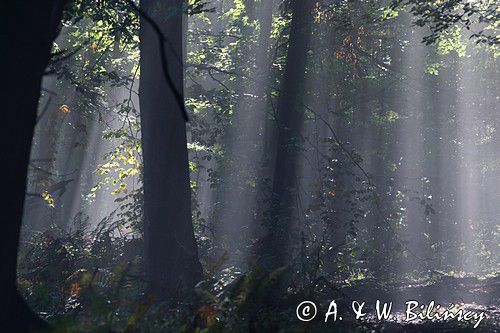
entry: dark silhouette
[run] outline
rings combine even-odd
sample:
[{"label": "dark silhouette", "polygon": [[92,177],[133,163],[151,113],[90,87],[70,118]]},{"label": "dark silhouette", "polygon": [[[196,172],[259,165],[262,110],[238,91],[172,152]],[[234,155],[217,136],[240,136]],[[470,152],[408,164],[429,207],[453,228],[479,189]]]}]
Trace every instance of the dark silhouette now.
[{"label": "dark silhouette", "polygon": [[1,17],[2,50],[3,76],[1,94],[4,107],[1,113],[0,127],[2,150],[1,174],[5,175],[3,185],[6,194],[1,202],[2,220],[2,229],[0,233],[0,254],[3,261],[0,277],[0,327],[4,329],[16,325],[15,329],[8,332],[24,332],[45,327],[45,323],[32,312],[17,291],[16,282],[17,252],[23,212],[27,172],[33,131],[37,116],[37,109],[42,76],[49,60],[52,42],[56,38],[65,1],[51,0],[32,0],[30,1],[12,1],[3,6]]}]

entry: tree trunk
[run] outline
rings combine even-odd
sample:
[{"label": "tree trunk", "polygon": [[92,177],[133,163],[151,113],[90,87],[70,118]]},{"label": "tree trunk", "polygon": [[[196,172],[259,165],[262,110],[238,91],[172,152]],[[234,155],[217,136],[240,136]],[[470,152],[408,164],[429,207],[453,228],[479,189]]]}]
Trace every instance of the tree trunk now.
[{"label": "tree trunk", "polygon": [[41,85],[42,75],[49,61],[51,45],[57,34],[64,1],[48,0],[12,1],[2,9],[1,25],[3,65],[4,63],[3,78],[4,85],[0,90],[4,108],[1,113],[0,126],[0,140],[2,144],[2,162],[3,187],[7,196],[1,201],[2,229],[0,233],[0,256],[3,262],[0,277],[0,328],[5,329],[11,327],[10,332],[27,332],[42,328],[47,325],[32,312],[17,291],[16,282],[17,254],[22,218],[26,184],[27,171]]},{"label": "tree trunk", "polygon": [[[140,37],[141,64],[140,85],[140,104],[144,166],[144,215],[145,262],[147,278],[150,284],[150,291],[162,300],[176,298],[184,291],[189,291],[201,278],[202,272],[192,225],[188,157],[185,120],[183,116],[183,109],[179,104],[174,91],[169,85],[162,66],[162,57],[158,35],[149,22],[142,18]],[[183,19],[182,2],[175,0],[160,1],[154,0],[144,0],[140,3],[143,11],[155,21],[167,40],[163,45],[170,79],[182,99],[183,83]]]},{"label": "tree trunk", "polygon": [[[259,31],[258,42],[247,46],[240,51],[242,54],[239,60],[241,68],[250,68],[255,80],[248,80],[242,79],[238,81],[234,90],[237,97],[234,107],[232,124],[226,132],[224,139],[227,149],[221,171],[221,180],[217,193],[217,202],[225,203],[217,208],[214,218],[217,223],[215,229],[215,236],[221,244],[220,251],[217,256],[221,257],[226,250],[229,255],[226,265],[236,265],[244,269],[252,261],[249,251],[252,238],[258,238],[260,233],[258,229],[256,214],[261,208],[258,202],[258,197],[261,187],[254,187],[248,184],[259,181],[261,171],[260,160],[263,144],[262,136],[266,115],[266,87],[270,70],[269,52],[272,17],[272,8],[273,0],[265,0],[259,3],[252,1],[246,1],[249,20],[259,19]],[[241,33],[248,38],[253,38],[254,27],[243,26]]]},{"label": "tree trunk", "polygon": [[292,20],[290,29],[289,46],[277,109],[278,133],[277,151],[274,170],[274,175],[269,226],[269,233],[264,245],[266,253],[271,260],[272,266],[283,265],[286,261],[286,255],[291,231],[297,172],[297,159],[300,148],[300,136],[303,122],[304,110],[302,103],[302,94],[305,78],[306,63],[313,16],[314,1],[291,0]]}]

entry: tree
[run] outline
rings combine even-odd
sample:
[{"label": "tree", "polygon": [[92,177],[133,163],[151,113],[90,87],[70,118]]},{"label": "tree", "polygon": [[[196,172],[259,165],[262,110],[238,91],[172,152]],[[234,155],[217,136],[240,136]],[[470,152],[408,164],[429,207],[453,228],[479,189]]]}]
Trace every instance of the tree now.
[{"label": "tree", "polygon": [[161,298],[173,298],[180,289],[191,289],[201,277],[202,271],[192,225],[186,128],[183,104],[183,10],[181,1],[171,0],[166,1],[146,0],[141,2],[141,9],[148,18],[142,16],[140,38],[141,61],[140,92],[140,104],[144,169],[144,228],[146,272],[151,291]]},{"label": "tree", "polygon": [[46,326],[44,322],[30,311],[27,305],[17,291],[16,282],[17,254],[22,218],[26,184],[26,179],[33,131],[36,120],[38,100],[40,95],[41,79],[49,60],[52,43],[57,35],[65,1],[56,0],[14,1],[2,9],[2,54],[4,58],[2,63],[7,64],[3,71],[5,85],[1,89],[1,98],[5,107],[1,114],[0,127],[3,162],[1,173],[5,176],[3,186],[8,195],[2,202],[2,229],[0,233],[0,254],[3,261],[0,277],[1,298],[0,303],[0,327],[5,328],[15,325],[19,333]]},{"label": "tree", "polygon": [[299,149],[299,143],[304,114],[304,108],[302,102],[302,91],[304,87],[306,64],[309,41],[310,41],[313,16],[313,1],[307,1],[291,0],[292,18],[290,29],[288,52],[280,92],[277,111],[278,132],[277,141],[277,151],[275,161],[269,227],[269,233],[265,245],[265,253],[273,257],[273,262],[279,265],[284,263],[288,245],[291,224],[293,216],[294,197],[297,173],[297,160]]}]

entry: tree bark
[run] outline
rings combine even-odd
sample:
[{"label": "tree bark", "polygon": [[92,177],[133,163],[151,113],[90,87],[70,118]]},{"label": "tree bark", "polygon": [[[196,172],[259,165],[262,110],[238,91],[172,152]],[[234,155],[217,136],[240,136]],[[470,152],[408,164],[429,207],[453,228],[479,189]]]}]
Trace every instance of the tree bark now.
[{"label": "tree bark", "polygon": [[275,162],[268,237],[264,244],[265,252],[271,260],[273,266],[280,266],[286,263],[286,255],[291,231],[296,188],[297,166],[297,159],[300,148],[300,138],[304,114],[304,108],[302,102],[302,98],[305,76],[308,47],[310,41],[313,16],[314,1],[291,0],[292,20],[290,30],[288,51],[277,110],[278,132],[277,152]]},{"label": "tree bark", "polygon": [[2,260],[2,271],[0,275],[0,325],[2,329],[11,328],[9,332],[27,332],[42,329],[47,325],[32,312],[17,291],[16,281],[17,255],[22,218],[26,184],[27,171],[41,85],[42,76],[49,60],[52,43],[57,35],[63,8],[64,1],[52,0],[12,1],[2,8],[1,27],[3,64],[4,64],[1,93],[1,99],[4,107],[0,117],[0,135],[2,158],[1,171],[5,196],[1,203],[2,221],[0,235],[0,256]]},{"label": "tree bark", "polygon": [[[158,34],[144,17],[141,20],[140,43],[141,58],[140,91],[140,104],[144,166],[144,218],[145,260],[146,272],[151,292],[161,299],[171,299],[176,298],[188,291],[200,280],[202,275],[192,223],[188,158],[185,120],[175,92],[168,84],[167,78],[162,68],[162,56]],[[168,42],[163,44],[169,76],[177,92],[183,97],[183,19],[182,2],[175,0],[160,1],[154,0],[142,0],[141,10],[154,20]]]}]

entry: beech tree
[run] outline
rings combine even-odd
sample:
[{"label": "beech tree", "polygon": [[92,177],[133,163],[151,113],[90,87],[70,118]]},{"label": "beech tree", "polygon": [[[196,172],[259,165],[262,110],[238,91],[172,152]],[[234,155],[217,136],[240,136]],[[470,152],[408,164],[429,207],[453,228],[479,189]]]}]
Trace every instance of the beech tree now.
[{"label": "beech tree", "polygon": [[144,161],[144,228],[146,272],[151,291],[162,298],[174,297],[177,291],[191,288],[200,280],[202,272],[192,225],[189,173],[185,117],[183,102],[183,9],[181,1],[171,0],[167,1],[145,0],[141,2],[141,9],[151,20],[141,17],[140,48],[141,52],[140,103],[143,157]]}]

